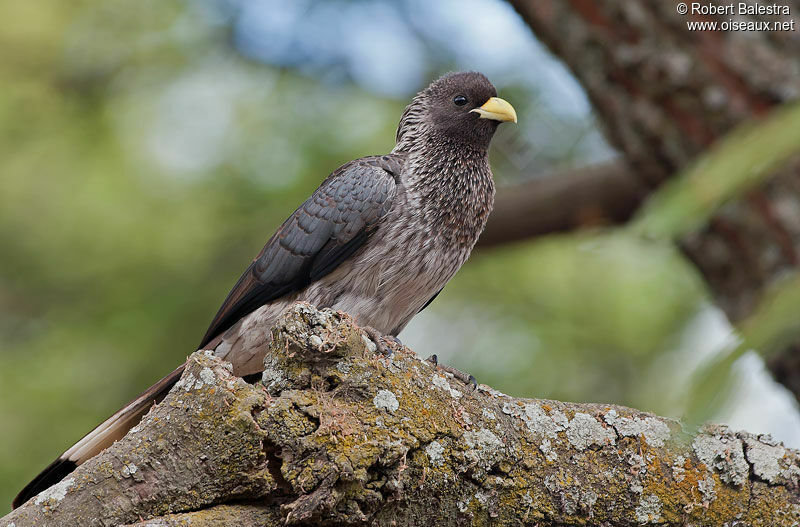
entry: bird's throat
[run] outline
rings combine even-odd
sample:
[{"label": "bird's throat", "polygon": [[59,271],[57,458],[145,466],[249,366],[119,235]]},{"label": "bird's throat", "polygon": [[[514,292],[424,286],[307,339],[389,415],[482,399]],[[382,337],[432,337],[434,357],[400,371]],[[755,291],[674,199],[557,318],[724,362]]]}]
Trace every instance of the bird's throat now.
[{"label": "bird's throat", "polygon": [[494,201],[494,184],[486,153],[470,149],[457,150],[448,148],[439,148],[428,156],[409,156],[404,173],[404,183],[408,189],[410,205],[416,209],[416,216],[433,239],[442,244],[471,250],[485,226]]}]

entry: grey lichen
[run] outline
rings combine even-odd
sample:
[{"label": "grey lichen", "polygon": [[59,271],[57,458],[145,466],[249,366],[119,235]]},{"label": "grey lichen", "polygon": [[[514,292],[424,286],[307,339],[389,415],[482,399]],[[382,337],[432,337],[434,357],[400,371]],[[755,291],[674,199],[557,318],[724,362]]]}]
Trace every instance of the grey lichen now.
[{"label": "grey lichen", "polygon": [[478,386],[478,391],[488,394],[495,398],[509,398],[508,395],[500,391],[482,384]]},{"label": "grey lichen", "polygon": [[539,446],[539,449],[545,457],[546,461],[552,462],[556,461],[558,458],[557,452],[553,448],[550,439],[544,439]]},{"label": "grey lichen", "polygon": [[201,388],[206,385],[212,385],[216,383],[216,377],[210,368],[203,368],[196,377],[193,373],[186,374],[177,382],[175,386],[182,389],[187,392]]},{"label": "grey lichen", "polygon": [[289,386],[283,370],[278,362],[277,357],[271,357],[268,355],[264,365],[264,369],[262,373],[262,383],[270,393],[277,393]]},{"label": "grey lichen", "polygon": [[579,501],[580,496],[577,496],[570,491],[560,492],[559,498],[560,506],[564,513],[571,516],[576,514],[579,509]]},{"label": "grey lichen", "polygon": [[489,501],[491,496],[488,492],[481,490],[480,490],[476,492],[474,496],[478,503],[479,503],[483,506],[485,506]]},{"label": "grey lichen", "polygon": [[200,379],[202,383],[210,385],[216,383],[216,378],[212,370],[208,367],[204,367],[200,372]]},{"label": "grey lichen", "polygon": [[71,488],[75,481],[75,478],[70,477],[65,479],[42,492],[35,498],[35,505],[43,505],[51,509],[56,508],[61,501],[65,498],[67,491]]},{"label": "grey lichen", "polygon": [[583,510],[587,511],[590,518],[593,517],[593,513],[592,509],[598,499],[598,494],[594,490],[588,489],[589,490],[584,490],[581,494],[580,504]]},{"label": "grey lichen", "polygon": [[465,432],[463,438],[466,444],[471,448],[477,448],[486,453],[492,453],[503,446],[502,441],[491,431],[484,428],[476,432],[474,431],[469,431]]},{"label": "grey lichen", "polygon": [[672,471],[673,477],[676,482],[682,482],[685,477],[686,470],[684,466],[686,460],[684,456],[678,456],[672,465]]},{"label": "grey lichen", "polygon": [[483,428],[477,431],[468,431],[464,433],[463,440],[470,450],[465,453],[465,457],[471,462],[488,469],[493,465],[495,461],[501,458],[503,453],[504,445],[498,436],[488,429]]},{"label": "grey lichen", "polygon": [[[283,342],[292,349],[302,354],[305,358],[313,360],[322,360],[324,355],[329,355],[325,360],[336,359],[328,354],[333,352],[337,354],[342,353],[354,346],[342,346],[342,342],[331,338],[335,335],[340,335],[342,329],[352,322],[346,314],[328,309],[317,310],[314,306],[303,302],[298,302],[288,307],[281,318],[273,329],[273,339],[277,338],[277,342]],[[359,340],[367,347],[366,341],[361,338],[362,332],[358,330]]]},{"label": "grey lichen", "polygon": [[193,374],[190,373],[185,375],[175,384],[175,388],[182,388],[187,392],[193,389],[195,381],[195,378]]},{"label": "grey lichen", "polygon": [[560,488],[560,486],[555,475],[549,475],[544,478],[543,483],[546,489],[551,493],[556,493]]},{"label": "grey lichen", "polygon": [[138,470],[138,466],[132,463],[128,463],[130,464],[127,464],[122,468],[121,473],[123,477],[130,477],[136,474]]},{"label": "grey lichen", "polygon": [[742,441],[723,429],[723,431],[711,430],[706,433],[699,434],[694,440],[692,444],[694,451],[698,458],[702,462],[711,470],[717,470],[723,482],[738,486],[743,484],[747,479],[749,472],[749,467],[744,455]]},{"label": "grey lichen", "polygon": [[570,444],[578,450],[584,450],[589,447],[594,445],[601,446],[608,444],[614,444],[615,436],[613,430],[606,428],[596,419],[590,415],[585,413],[577,412],[573,418],[569,423],[566,430],[566,434]]},{"label": "grey lichen", "polygon": [[551,439],[555,439],[558,433],[566,429],[569,421],[561,411],[555,411],[549,416],[540,405],[534,402],[530,402],[522,405],[516,402],[508,401],[503,404],[502,410],[505,414],[520,418],[524,421],[529,431],[538,436]]},{"label": "grey lichen", "polygon": [[437,441],[433,441],[426,447],[425,451],[432,466],[437,467],[442,465],[444,461],[443,452],[444,454],[444,447]]},{"label": "grey lichen", "polygon": [[771,445],[754,438],[745,438],[746,452],[746,457],[752,466],[754,474],[767,482],[774,483],[781,473],[780,461],[785,455],[785,448],[779,444]]},{"label": "grey lichen", "polygon": [[455,398],[459,398],[463,396],[462,392],[453,388],[452,388],[450,384],[446,378],[436,373],[434,373],[431,380],[433,385],[438,388],[450,394],[451,397]]},{"label": "grey lichen", "polygon": [[644,437],[649,446],[662,447],[670,437],[670,428],[661,420],[654,417],[647,417],[643,418],[635,417],[631,418],[623,417],[619,417],[616,411],[612,409],[604,415],[604,421],[615,429],[620,436],[629,437]]},{"label": "grey lichen", "polygon": [[393,414],[399,407],[399,403],[395,394],[389,390],[383,389],[377,393],[373,399],[373,403],[377,408],[386,410]]},{"label": "grey lichen", "polygon": [[707,476],[707,477],[698,481],[698,489],[702,496],[705,504],[707,504],[714,500],[716,496],[715,486],[715,482],[713,477]]},{"label": "grey lichen", "polygon": [[662,504],[660,498],[654,494],[650,494],[641,498],[634,512],[635,513],[636,521],[641,524],[652,523],[658,523],[661,519]]}]

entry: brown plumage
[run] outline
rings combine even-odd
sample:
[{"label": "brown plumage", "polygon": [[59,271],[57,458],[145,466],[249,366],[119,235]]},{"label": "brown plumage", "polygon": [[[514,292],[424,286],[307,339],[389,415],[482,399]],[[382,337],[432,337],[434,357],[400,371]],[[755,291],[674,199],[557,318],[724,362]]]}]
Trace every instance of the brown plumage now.
[{"label": "brown plumage", "polygon": [[[417,313],[427,306],[466,260],[486,223],[493,202],[494,186],[488,162],[488,147],[499,122],[517,120],[512,106],[497,97],[495,87],[479,72],[447,74],[416,95],[403,114],[398,127],[395,148],[388,155],[366,157],[349,162],[332,173],[309,198],[278,229],[229,293],[198,347],[208,349],[233,364],[236,375],[260,373],[270,337],[269,329],[288,304],[300,300],[349,313],[359,324],[395,337]],[[65,477],[70,471],[120,438],[140,420],[154,402],[161,401],[183,372],[183,365],[143,393],[79,441],[23,489],[14,501],[14,508]]]}]

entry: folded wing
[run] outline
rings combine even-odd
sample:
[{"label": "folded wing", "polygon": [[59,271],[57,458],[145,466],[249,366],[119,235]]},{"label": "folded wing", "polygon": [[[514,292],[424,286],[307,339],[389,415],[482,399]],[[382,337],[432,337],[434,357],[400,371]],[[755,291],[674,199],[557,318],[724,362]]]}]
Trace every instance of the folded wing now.
[{"label": "folded wing", "polygon": [[396,177],[400,169],[400,160],[391,155],[375,158],[365,158],[348,163],[336,171],[290,216],[270,239],[230,292],[212,321],[200,344],[199,349],[255,309],[285,295],[297,292],[332,271],[365,244],[382,219],[390,209],[396,192]]}]

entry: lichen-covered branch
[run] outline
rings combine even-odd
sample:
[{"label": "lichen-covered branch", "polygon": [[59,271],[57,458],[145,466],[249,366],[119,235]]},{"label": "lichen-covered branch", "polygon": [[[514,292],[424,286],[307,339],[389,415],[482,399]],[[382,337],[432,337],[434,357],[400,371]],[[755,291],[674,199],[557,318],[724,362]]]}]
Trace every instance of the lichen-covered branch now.
[{"label": "lichen-covered branch", "polygon": [[251,385],[231,374],[229,365],[203,351],[190,356],[182,381],[128,435],[65,479],[2,519],[0,526],[97,525],[399,525],[719,525],[790,526],[800,522],[800,454],[767,438],[710,426],[692,437],[675,421],[617,406],[513,398],[481,385],[476,391],[403,348],[388,357],[374,354],[375,346],[346,315],[296,303],[273,330],[274,341],[262,383]]}]

